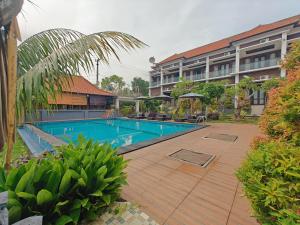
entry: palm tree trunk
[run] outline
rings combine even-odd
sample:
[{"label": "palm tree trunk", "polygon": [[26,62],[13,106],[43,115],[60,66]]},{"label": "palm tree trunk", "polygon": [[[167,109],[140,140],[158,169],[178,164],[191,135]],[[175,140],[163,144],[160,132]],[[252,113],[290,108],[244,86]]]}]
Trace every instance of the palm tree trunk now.
[{"label": "palm tree trunk", "polygon": [[6,51],[5,45],[6,39],[4,34],[0,31],[0,36],[1,34],[0,41],[0,91],[0,101],[1,105],[0,114],[0,151],[3,151],[4,144],[6,143],[7,135],[7,72]]},{"label": "palm tree trunk", "polygon": [[8,36],[7,45],[7,58],[8,58],[7,62],[8,70],[7,75],[8,81],[7,79],[8,87],[8,99],[7,104],[8,102],[7,113],[8,116],[7,121],[7,149],[5,161],[5,166],[6,170],[9,170],[11,161],[12,152],[15,139],[16,123],[16,94],[17,72],[17,40],[20,36],[18,25],[16,17],[12,21],[10,25]]}]

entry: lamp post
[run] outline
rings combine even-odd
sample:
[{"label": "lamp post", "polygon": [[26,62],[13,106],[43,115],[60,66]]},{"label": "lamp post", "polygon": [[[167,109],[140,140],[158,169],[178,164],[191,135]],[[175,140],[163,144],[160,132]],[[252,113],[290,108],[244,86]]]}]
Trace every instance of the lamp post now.
[{"label": "lamp post", "polygon": [[96,59],[96,84],[98,88],[99,86],[99,63],[100,59]]}]

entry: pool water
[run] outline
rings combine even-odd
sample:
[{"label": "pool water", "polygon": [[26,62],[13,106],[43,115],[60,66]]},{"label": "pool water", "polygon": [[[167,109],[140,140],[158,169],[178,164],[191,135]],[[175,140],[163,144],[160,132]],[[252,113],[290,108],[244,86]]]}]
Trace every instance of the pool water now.
[{"label": "pool water", "polygon": [[187,124],[167,122],[125,119],[97,119],[95,120],[88,120],[56,122],[46,122],[36,123],[35,125],[42,130],[66,142],[76,141],[79,135],[81,134],[88,139],[92,139],[101,143],[107,142],[111,144],[115,147],[125,146],[142,142],[181,132],[196,128],[199,125],[193,124]]}]

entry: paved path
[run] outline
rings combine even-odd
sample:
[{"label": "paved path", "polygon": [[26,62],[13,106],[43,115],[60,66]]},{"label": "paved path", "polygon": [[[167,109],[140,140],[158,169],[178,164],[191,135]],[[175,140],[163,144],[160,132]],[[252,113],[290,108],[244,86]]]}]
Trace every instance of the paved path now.
[{"label": "paved path", "polygon": [[[251,215],[249,204],[247,200],[242,195],[241,187],[234,174],[245,156],[251,141],[259,132],[258,127],[254,125],[226,124],[213,124],[206,128],[157,144],[126,154],[124,157],[131,160],[127,169],[129,186],[124,187],[122,194],[123,198],[139,205],[143,211],[160,224],[169,225],[257,225],[256,220]],[[204,168],[172,159],[168,155],[182,148],[199,152],[209,153],[217,156],[208,167]],[[238,135],[238,139],[235,143],[218,140],[210,139],[203,139],[202,137],[212,132]]]}]

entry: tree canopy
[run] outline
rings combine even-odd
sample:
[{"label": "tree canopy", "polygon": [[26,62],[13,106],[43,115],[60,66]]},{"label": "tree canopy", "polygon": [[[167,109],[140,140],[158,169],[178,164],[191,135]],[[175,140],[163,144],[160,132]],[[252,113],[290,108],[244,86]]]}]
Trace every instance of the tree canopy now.
[{"label": "tree canopy", "polygon": [[181,79],[180,82],[176,83],[175,87],[172,89],[171,96],[176,99],[178,99],[178,97],[184,94],[186,94],[190,92],[191,92],[192,88],[193,88],[194,84],[193,82],[189,80]]},{"label": "tree canopy", "polygon": [[131,84],[133,92],[139,95],[148,96],[148,94],[149,82],[145,80],[140,77],[134,77],[132,81],[131,80]]},{"label": "tree canopy", "polygon": [[300,41],[297,41],[292,43],[292,47],[288,53],[285,57],[285,58],[282,63],[282,65],[285,69],[290,70],[292,70],[299,66],[300,56]]},{"label": "tree canopy", "polygon": [[117,75],[111,75],[113,76],[106,77],[102,79],[101,83],[101,87],[106,90],[110,91],[114,93],[119,93],[124,88],[126,84],[123,78]]}]

